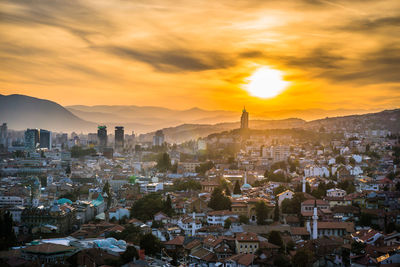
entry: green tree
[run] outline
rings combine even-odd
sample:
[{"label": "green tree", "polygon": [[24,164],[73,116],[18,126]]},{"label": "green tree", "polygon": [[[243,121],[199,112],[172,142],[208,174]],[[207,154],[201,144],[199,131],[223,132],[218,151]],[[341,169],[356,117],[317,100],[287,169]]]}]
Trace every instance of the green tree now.
[{"label": "green tree", "polygon": [[165,172],[171,169],[171,161],[169,156],[168,153],[164,152],[166,153],[162,153],[158,158],[156,167],[159,171],[164,172]]},{"label": "green tree", "polygon": [[249,218],[247,216],[243,215],[239,215],[239,222],[242,224],[248,224],[249,222]]},{"label": "green tree", "polygon": [[174,212],[172,205],[172,201],[170,197],[170,195],[168,195],[166,201],[165,200],[164,205],[163,212],[169,216],[172,216]]},{"label": "green tree", "polygon": [[209,200],[208,206],[214,210],[230,210],[231,207],[231,203],[230,198],[224,195],[221,188],[219,187],[218,187],[214,189],[211,195],[210,202]]},{"label": "green tree", "polygon": [[195,168],[196,173],[198,173],[202,175],[204,175],[207,171],[211,169],[215,166],[213,162],[212,161],[208,161],[206,162],[201,164]]},{"label": "green tree", "polygon": [[125,251],[121,256],[122,263],[125,264],[131,262],[135,259],[138,259],[139,257],[139,256],[138,252],[134,246],[128,246]]},{"label": "green tree", "polygon": [[278,186],[278,187],[274,189],[274,194],[275,196],[287,190],[287,188],[285,186],[281,185]]},{"label": "green tree", "polygon": [[292,260],[294,266],[304,267],[308,267],[312,263],[313,257],[313,252],[307,249],[303,248],[302,248],[298,250],[297,251],[295,255]]},{"label": "green tree", "polygon": [[7,211],[6,212],[2,211],[1,213],[0,211],[0,251],[5,250],[15,245],[17,240],[13,229],[13,222],[11,214]]},{"label": "green tree", "polygon": [[283,246],[283,241],[281,235],[279,231],[271,231],[268,235],[268,242],[276,245],[282,248]]},{"label": "green tree", "polygon": [[230,219],[228,217],[224,222],[224,227],[225,229],[229,229],[230,228],[232,223]]},{"label": "green tree", "polygon": [[145,254],[148,255],[154,255],[161,252],[162,246],[163,248],[161,241],[151,233],[149,233],[144,235],[143,235],[140,240],[140,247],[145,250]]},{"label": "green tree", "polygon": [[340,155],[338,156],[337,156],[335,160],[336,160],[336,164],[346,164],[346,160],[344,156]]},{"label": "green tree", "polygon": [[242,194],[241,193],[240,185],[238,179],[235,183],[234,187],[233,194],[238,195]]},{"label": "green tree", "polygon": [[133,203],[131,210],[131,217],[137,218],[138,219],[144,221],[152,220],[154,215],[158,212],[163,210],[164,208],[164,204],[163,202],[160,194],[152,193],[151,193],[138,200]]},{"label": "green tree", "polygon": [[268,215],[269,209],[265,203],[264,201],[260,201],[256,203],[255,208],[257,220],[257,224],[260,225],[264,225],[266,224],[266,220]]}]

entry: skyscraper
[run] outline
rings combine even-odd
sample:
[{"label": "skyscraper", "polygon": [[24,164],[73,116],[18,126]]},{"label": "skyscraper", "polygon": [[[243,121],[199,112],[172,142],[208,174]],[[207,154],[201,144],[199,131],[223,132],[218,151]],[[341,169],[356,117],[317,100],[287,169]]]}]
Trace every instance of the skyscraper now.
[{"label": "skyscraper", "polygon": [[246,110],[245,107],[244,107],[241,118],[241,129],[248,129],[248,124],[249,114]]},{"label": "skyscraper", "polygon": [[52,146],[52,135],[50,131],[42,129],[40,129],[40,148],[46,148],[50,150]]},{"label": "skyscraper", "polygon": [[98,141],[99,147],[99,148],[102,152],[107,146],[107,127],[105,126],[98,126],[98,130],[97,135],[99,142]]},{"label": "skyscraper", "polygon": [[115,129],[115,147],[116,151],[122,151],[124,147],[124,127],[120,126],[116,126]]},{"label": "skyscraper", "polygon": [[25,150],[30,151],[35,151],[39,143],[39,133],[38,129],[27,129],[25,132]]},{"label": "skyscraper", "polygon": [[8,132],[7,123],[3,123],[0,127],[0,146],[2,145],[6,150],[8,146]]},{"label": "skyscraper", "polygon": [[153,137],[153,146],[162,146],[164,142],[164,138],[165,138],[164,134],[162,130],[158,130]]}]

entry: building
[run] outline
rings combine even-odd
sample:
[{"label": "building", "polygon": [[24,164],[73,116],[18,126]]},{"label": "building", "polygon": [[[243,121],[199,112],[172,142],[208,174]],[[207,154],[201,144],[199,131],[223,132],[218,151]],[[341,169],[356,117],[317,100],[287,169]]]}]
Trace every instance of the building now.
[{"label": "building", "polygon": [[9,207],[19,206],[23,206],[25,203],[23,198],[19,196],[0,196],[0,208]]},{"label": "building", "polygon": [[328,197],[342,197],[346,196],[346,191],[342,189],[337,188],[333,188],[326,191],[327,198]]},{"label": "building", "polygon": [[35,151],[40,141],[39,137],[39,133],[38,129],[27,129],[25,132],[25,150],[30,151]]},{"label": "building", "polygon": [[124,127],[120,126],[116,126],[115,129],[115,150],[119,152],[123,150],[124,146]]},{"label": "building", "polygon": [[3,147],[7,149],[8,145],[8,128],[6,123],[3,123],[0,127],[0,146],[3,145]]},{"label": "building", "polygon": [[70,256],[74,254],[78,249],[78,248],[71,246],[67,246],[59,244],[44,243],[42,244],[34,245],[22,248],[21,251],[21,257],[26,260],[32,263],[34,262],[38,264],[39,266],[43,266],[61,264],[67,263],[66,259]]},{"label": "building", "polygon": [[257,234],[253,233],[248,233],[244,232],[246,233],[238,233],[235,240],[236,249],[237,253],[244,254],[254,254],[257,250],[259,247],[259,240]]},{"label": "building", "polygon": [[107,127],[105,126],[98,126],[98,130],[97,135],[99,147],[100,151],[103,151],[107,146]]},{"label": "building", "polygon": [[50,150],[52,146],[52,135],[50,131],[42,129],[40,129],[39,142],[40,140],[40,148],[46,148]]},{"label": "building", "polygon": [[271,147],[266,146],[262,148],[262,157],[272,159],[273,162],[284,161],[289,157],[290,153],[290,147],[288,146],[282,145],[279,145],[275,146],[269,146]]},{"label": "building", "polygon": [[219,225],[223,226],[225,222],[225,220],[232,217],[238,219],[238,215],[235,213],[231,211],[227,210],[220,210],[216,211],[212,211],[208,213],[207,218],[207,223],[211,225]]},{"label": "building", "polygon": [[158,130],[153,137],[153,146],[162,146],[164,142],[165,137],[163,132],[162,130]]},{"label": "building", "polygon": [[288,199],[292,199],[292,198],[294,194],[295,193],[289,190],[287,190],[277,195],[278,199],[279,206],[281,206],[281,205],[283,201],[283,200]]},{"label": "building", "polygon": [[241,119],[241,129],[248,129],[248,127],[249,113],[246,111],[245,106],[242,112]]}]

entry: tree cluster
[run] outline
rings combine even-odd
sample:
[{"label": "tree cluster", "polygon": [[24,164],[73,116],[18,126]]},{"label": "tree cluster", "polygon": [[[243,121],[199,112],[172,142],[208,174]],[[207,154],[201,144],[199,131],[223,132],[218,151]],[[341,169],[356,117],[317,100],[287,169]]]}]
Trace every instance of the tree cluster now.
[{"label": "tree cluster", "polygon": [[230,198],[223,193],[223,189],[220,187],[216,187],[218,188],[215,188],[211,195],[210,202],[209,200],[208,206],[214,210],[230,210],[231,208],[231,202]]},{"label": "tree cluster", "polygon": [[134,202],[130,212],[132,217],[136,218],[140,220],[145,221],[152,220],[155,214],[161,211],[170,216],[174,213],[172,208],[171,201],[167,198],[166,202],[162,199],[160,194],[153,193],[147,195],[140,199]]},{"label": "tree cluster", "polygon": [[0,251],[8,249],[16,244],[16,237],[13,228],[13,222],[11,214],[8,212],[0,212]]}]

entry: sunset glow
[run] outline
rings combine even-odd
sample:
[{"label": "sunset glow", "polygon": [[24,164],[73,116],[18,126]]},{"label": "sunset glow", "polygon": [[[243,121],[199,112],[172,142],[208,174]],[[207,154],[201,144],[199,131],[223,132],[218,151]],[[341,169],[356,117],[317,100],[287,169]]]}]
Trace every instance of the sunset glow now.
[{"label": "sunset glow", "polygon": [[283,80],[281,72],[277,70],[271,69],[267,67],[261,67],[254,72],[250,77],[246,79],[248,82],[244,87],[250,94],[250,95],[261,98],[271,98],[276,96],[286,89],[289,84],[289,82]]}]

